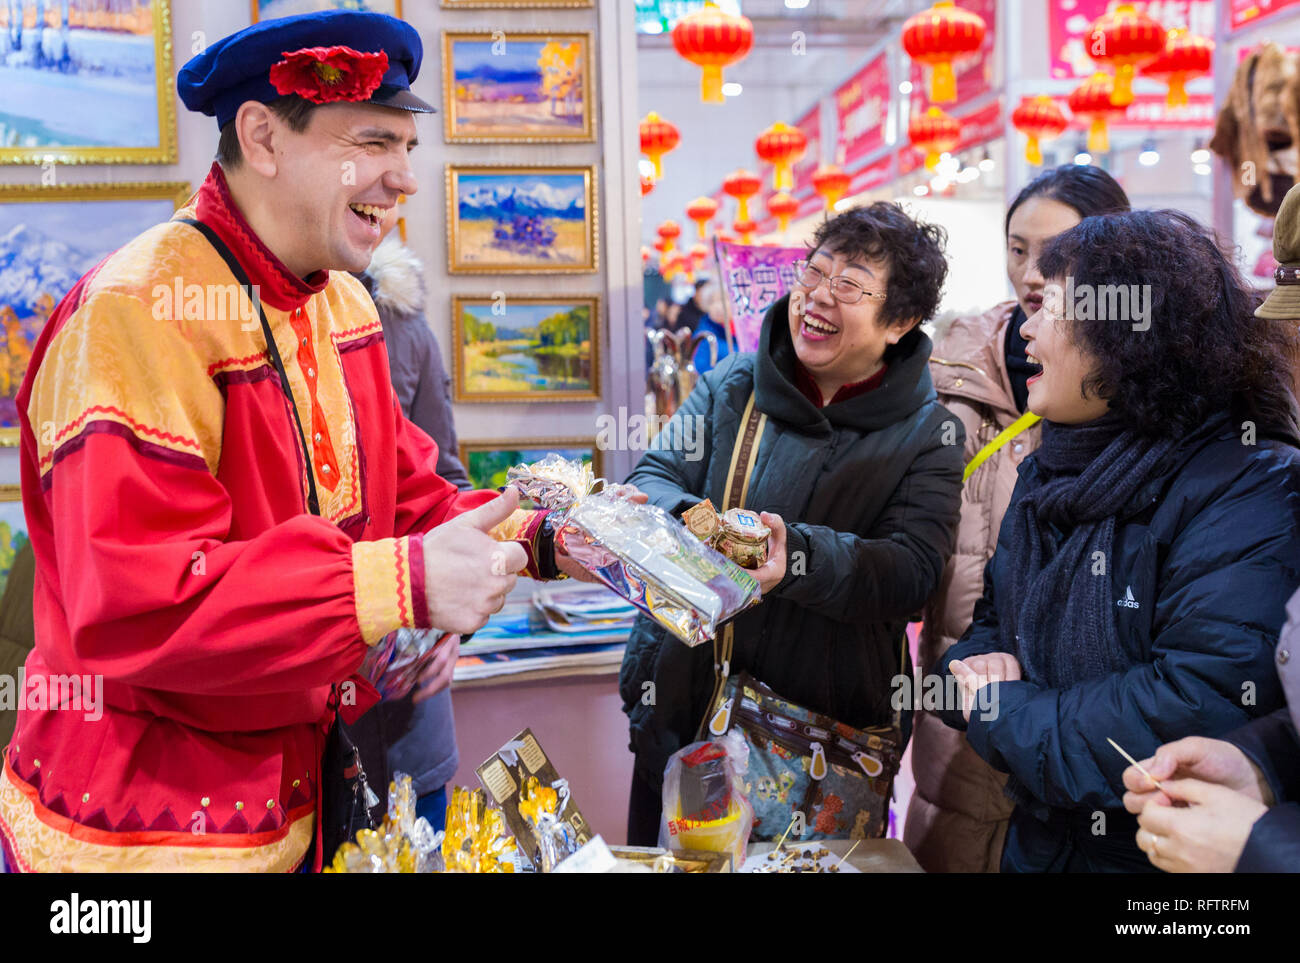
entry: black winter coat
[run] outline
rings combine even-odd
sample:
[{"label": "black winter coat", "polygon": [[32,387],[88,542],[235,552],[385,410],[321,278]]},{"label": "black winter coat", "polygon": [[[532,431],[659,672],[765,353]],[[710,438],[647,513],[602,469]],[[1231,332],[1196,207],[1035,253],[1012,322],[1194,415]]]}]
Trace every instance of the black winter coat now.
[{"label": "black winter coat", "polygon": [[[1122,773],[1129,763],[1106,742],[1109,736],[1137,759],[1149,758],[1160,745],[1191,735],[1218,737],[1284,705],[1284,697],[1272,661],[1288,600],[1300,582],[1300,451],[1272,440],[1249,445],[1226,414],[1218,414],[1181,442],[1117,517],[1112,558],[1106,561],[1121,647],[1142,656],[1131,668],[1063,689],[1049,689],[1028,680],[1000,684],[995,712],[982,713],[977,704],[967,727],[957,706],[945,706],[944,722],[965,730],[975,751],[998,770],[1014,774],[1033,797],[1036,805],[1015,808],[1002,861],[1002,870],[1152,870],[1135,841],[1136,819],[1122,808]],[[1040,483],[1035,456],[1025,459],[970,628],[935,671],[948,675],[947,662],[1003,649],[994,600],[1010,583],[1008,540],[1017,502]]]},{"label": "black winter coat", "polygon": [[[886,354],[888,369],[881,385],[867,393],[818,409],[794,386],[794,352],[787,321],[787,296],[767,311],[758,352],[732,355],[704,376],[627,480],[648,494],[650,502],[676,515],[707,497],[722,507],[732,451],[750,393],[769,420],[760,442],[744,508],[777,513],[787,522],[787,576],[759,605],[737,617],[731,672],[745,670],[784,697],[857,727],[885,725],[892,721],[891,680],[908,669],[898,663],[906,626],[936,589],[953,547],[959,511],[964,433],[960,422],[937,402],[927,366],[932,342],[915,329]],[[690,648],[643,615],[632,630],[619,680],[639,775],[658,790],[669,755],[694,739],[715,683],[712,645]],[[684,437],[682,423],[699,418],[705,427],[702,451],[667,450],[659,446]]]}]

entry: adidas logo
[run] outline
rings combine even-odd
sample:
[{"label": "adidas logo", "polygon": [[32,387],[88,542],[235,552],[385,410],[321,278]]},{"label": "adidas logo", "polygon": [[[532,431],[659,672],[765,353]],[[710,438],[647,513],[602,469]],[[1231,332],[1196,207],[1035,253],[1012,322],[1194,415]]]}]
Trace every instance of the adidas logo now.
[{"label": "adidas logo", "polygon": [[1130,584],[1126,588],[1126,593],[1125,598],[1117,600],[1117,606],[1133,609],[1140,609],[1140,603],[1135,600]]}]

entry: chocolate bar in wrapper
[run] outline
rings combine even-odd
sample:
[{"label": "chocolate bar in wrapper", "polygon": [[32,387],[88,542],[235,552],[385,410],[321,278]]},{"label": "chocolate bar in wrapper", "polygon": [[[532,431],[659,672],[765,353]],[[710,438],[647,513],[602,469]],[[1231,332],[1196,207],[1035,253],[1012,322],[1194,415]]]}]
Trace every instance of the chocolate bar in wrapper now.
[{"label": "chocolate bar in wrapper", "polygon": [[626,599],[660,623],[691,647],[713,639],[720,624],[762,598],[758,581],[750,574],[699,540],[669,514],[654,506],[638,504],[605,491],[580,499],[569,510],[566,524],[557,537],[563,549],[577,562]]}]

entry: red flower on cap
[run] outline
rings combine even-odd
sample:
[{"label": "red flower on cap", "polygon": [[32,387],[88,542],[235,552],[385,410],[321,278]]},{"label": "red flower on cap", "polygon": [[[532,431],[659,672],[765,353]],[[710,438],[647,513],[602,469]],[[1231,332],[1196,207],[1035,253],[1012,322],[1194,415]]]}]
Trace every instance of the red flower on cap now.
[{"label": "red flower on cap", "polygon": [[345,101],[358,102],[367,100],[379,86],[388,67],[387,52],[363,53],[345,46],[307,48],[283,53],[285,59],[270,67],[269,79],[280,95],[297,94],[316,104]]}]

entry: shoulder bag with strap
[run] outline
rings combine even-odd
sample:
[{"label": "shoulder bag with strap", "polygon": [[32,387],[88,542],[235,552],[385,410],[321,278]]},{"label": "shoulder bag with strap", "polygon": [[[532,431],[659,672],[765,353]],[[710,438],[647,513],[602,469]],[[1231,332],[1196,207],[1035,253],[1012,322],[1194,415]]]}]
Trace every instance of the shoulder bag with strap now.
[{"label": "shoulder bag with strap", "polygon": [[[792,827],[791,838],[805,839],[880,837],[888,825],[888,802],[902,756],[901,716],[896,712],[892,725],[860,730],[788,701],[744,671],[733,675],[734,621],[727,623],[714,641],[715,687],[696,739],[723,735],[733,728],[740,730],[750,750],[747,780],[756,817],[751,839],[775,839]],[[751,392],[732,454],[723,508],[743,507],[767,417],[757,409]],[[906,633],[900,650],[900,667],[906,667]],[[803,813],[802,827],[794,814]]]},{"label": "shoulder bag with strap", "polygon": [[[322,795],[322,851],[326,863],[342,842],[353,838],[359,829],[374,828],[378,825],[372,813],[381,801],[369,784],[357,742],[365,743],[373,769],[381,778],[381,785],[386,785],[386,759],[382,734],[380,713],[371,711],[358,720],[359,732],[351,732],[341,717],[339,688],[336,684],[331,692],[329,704],[334,709],[334,718],[325,747],[320,791]],[[249,277],[233,252],[210,226],[194,218],[179,218],[185,223],[199,231],[222,258],[252,304],[256,305],[268,353],[296,426],[302,450],[307,482],[306,507],[310,514],[320,516],[319,500],[311,468],[311,455],[286,370],[264,310],[254,291]]]}]

